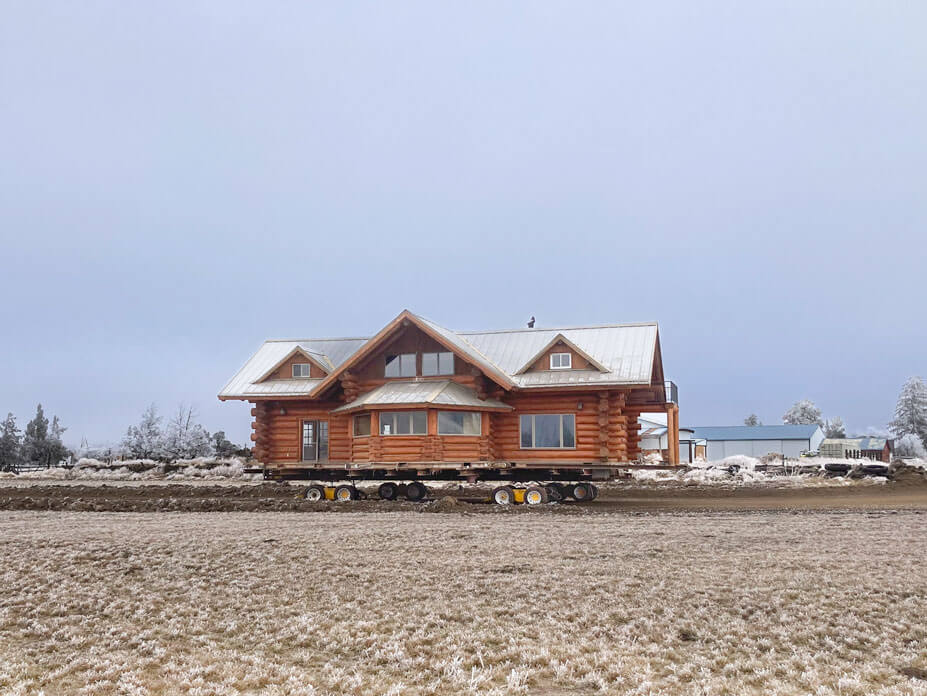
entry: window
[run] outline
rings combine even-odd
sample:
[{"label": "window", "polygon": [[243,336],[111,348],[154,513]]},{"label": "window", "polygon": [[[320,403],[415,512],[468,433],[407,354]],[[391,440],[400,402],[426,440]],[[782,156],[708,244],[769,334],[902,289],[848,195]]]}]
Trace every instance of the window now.
[{"label": "window", "polygon": [[454,375],[454,355],[450,352],[434,352],[432,353],[422,353],[422,376]]},{"label": "window", "polygon": [[568,449],[575,448],[575,416],[571,414],[520,415],[520,440],[522,449],[545,448],[545,449],[560,448]]},{"label": "window", "polygon": [[310,378],[311,365],[308,363],[303,363],[301,364],[292,364],[292,374],[293,378]]},{"label": "window", "polygon": [[438,414],[438,434],[443,435],[481,435],[481,414],[477,412],[451,411],[440,411]]},{"label": "window", "polygon": [[416,376],[416,353],[409,354],[386,355],[385,377],[412,377]]},{"label": "window", "polygon": [[554,353],[550,355],[550,369],[571,369],[571,360],[572,356],[571,353]]},{"label": "window", "polygon": [[353,431],[354,437],[363,437],[371,435],[371,418],[370,414],[354,415],[353,424]]},{"label": "window", "polygon": [[425,411],[403,411],[401,412],[383,412],[379,413],[380,435],[427,435],[427,416]]}]

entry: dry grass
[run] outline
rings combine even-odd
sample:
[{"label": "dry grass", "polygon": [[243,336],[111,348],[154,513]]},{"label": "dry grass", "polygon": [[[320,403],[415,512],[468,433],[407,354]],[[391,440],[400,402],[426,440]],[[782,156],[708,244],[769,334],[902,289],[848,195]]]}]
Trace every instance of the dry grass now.
[{"label": "dry grass", "polygon": [[927,694],[927,516],[913,513],[519,516],[384,514],[145,514],[0,512],[0,694],[447,694],[451,693],[806,694]]}]

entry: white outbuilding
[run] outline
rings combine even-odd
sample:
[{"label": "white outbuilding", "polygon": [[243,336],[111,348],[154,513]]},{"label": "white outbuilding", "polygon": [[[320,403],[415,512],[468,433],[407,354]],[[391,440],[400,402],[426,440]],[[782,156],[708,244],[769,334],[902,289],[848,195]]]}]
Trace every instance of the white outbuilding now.
[{"label": "white outbuilding", "polygon": [[818,450],[825,437],[822,428],[817,425],[762,425],[760,426],[738,426],[698,427],[694,428],[695,438],[705,440],[707,447],[706,453],[708,461],[714,461],[737,455],[760,457],[771,454],[783,455],[789,458],[797,458],[803,453]]}]

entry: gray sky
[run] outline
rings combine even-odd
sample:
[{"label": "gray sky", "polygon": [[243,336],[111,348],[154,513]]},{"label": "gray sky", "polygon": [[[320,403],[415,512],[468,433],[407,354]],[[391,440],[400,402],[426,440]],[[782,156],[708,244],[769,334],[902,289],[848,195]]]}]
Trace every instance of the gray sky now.
[{"label": "gray sky", "polygon": [[667,374],[680,385],[682,421],[694,425],[738,423],[751,411],[773,424],[793,401],[807,397],[857,430],[888,422],[904,378],[927,372],[925,282],[927,202],[927,3],[825,2],[450,3],[0,2],[0,412],[14,411],[24,425],[38,400],[61,417],[73,442],[116,440],[152,400],[169,412],[181,401],[196,404],[207,428],[247,440],[248,404],[217,402],[216,393],[265,337],[370,335],[405,307],[455,329],[509,328],[536,314],[540,326],[659,320]]}]

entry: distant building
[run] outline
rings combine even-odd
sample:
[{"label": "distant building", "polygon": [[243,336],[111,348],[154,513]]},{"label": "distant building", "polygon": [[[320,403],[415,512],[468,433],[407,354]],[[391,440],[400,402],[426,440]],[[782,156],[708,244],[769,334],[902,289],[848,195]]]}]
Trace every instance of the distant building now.
[{"label": "distant building", "polygon": [[773,425],[769,426],[742,426],[696,427],[693,435],[696,440],[705,440],[707,447],[707,460],[714,461],[737,455],[760,457],[770,454],[778,454],[793,458],[799,457],[802,453],[818,450],[825,438],[822,428],[817,425]]},{"label": "distant building", "polygon": [[[640,434],[640,449],[643,454],[660,454],[664,461],[670,461],[669,454],[669,433],[665,414],[646,413],[640,416],[638,420],[641,427]],[[692,428],[679,427],[679,443],[678,464],[692,463],[698,459],[706,459],[706,444],[704,440],[698,440],[695,436]]]},{"label": "distant building", "polygon": [[827,438],[821,444],[819,449],[821,456],[843,459],[857,459],[866,458],[886,463],[890,463],[893,450],[893,441],[888,439],[871,437],[861,438]]}]

